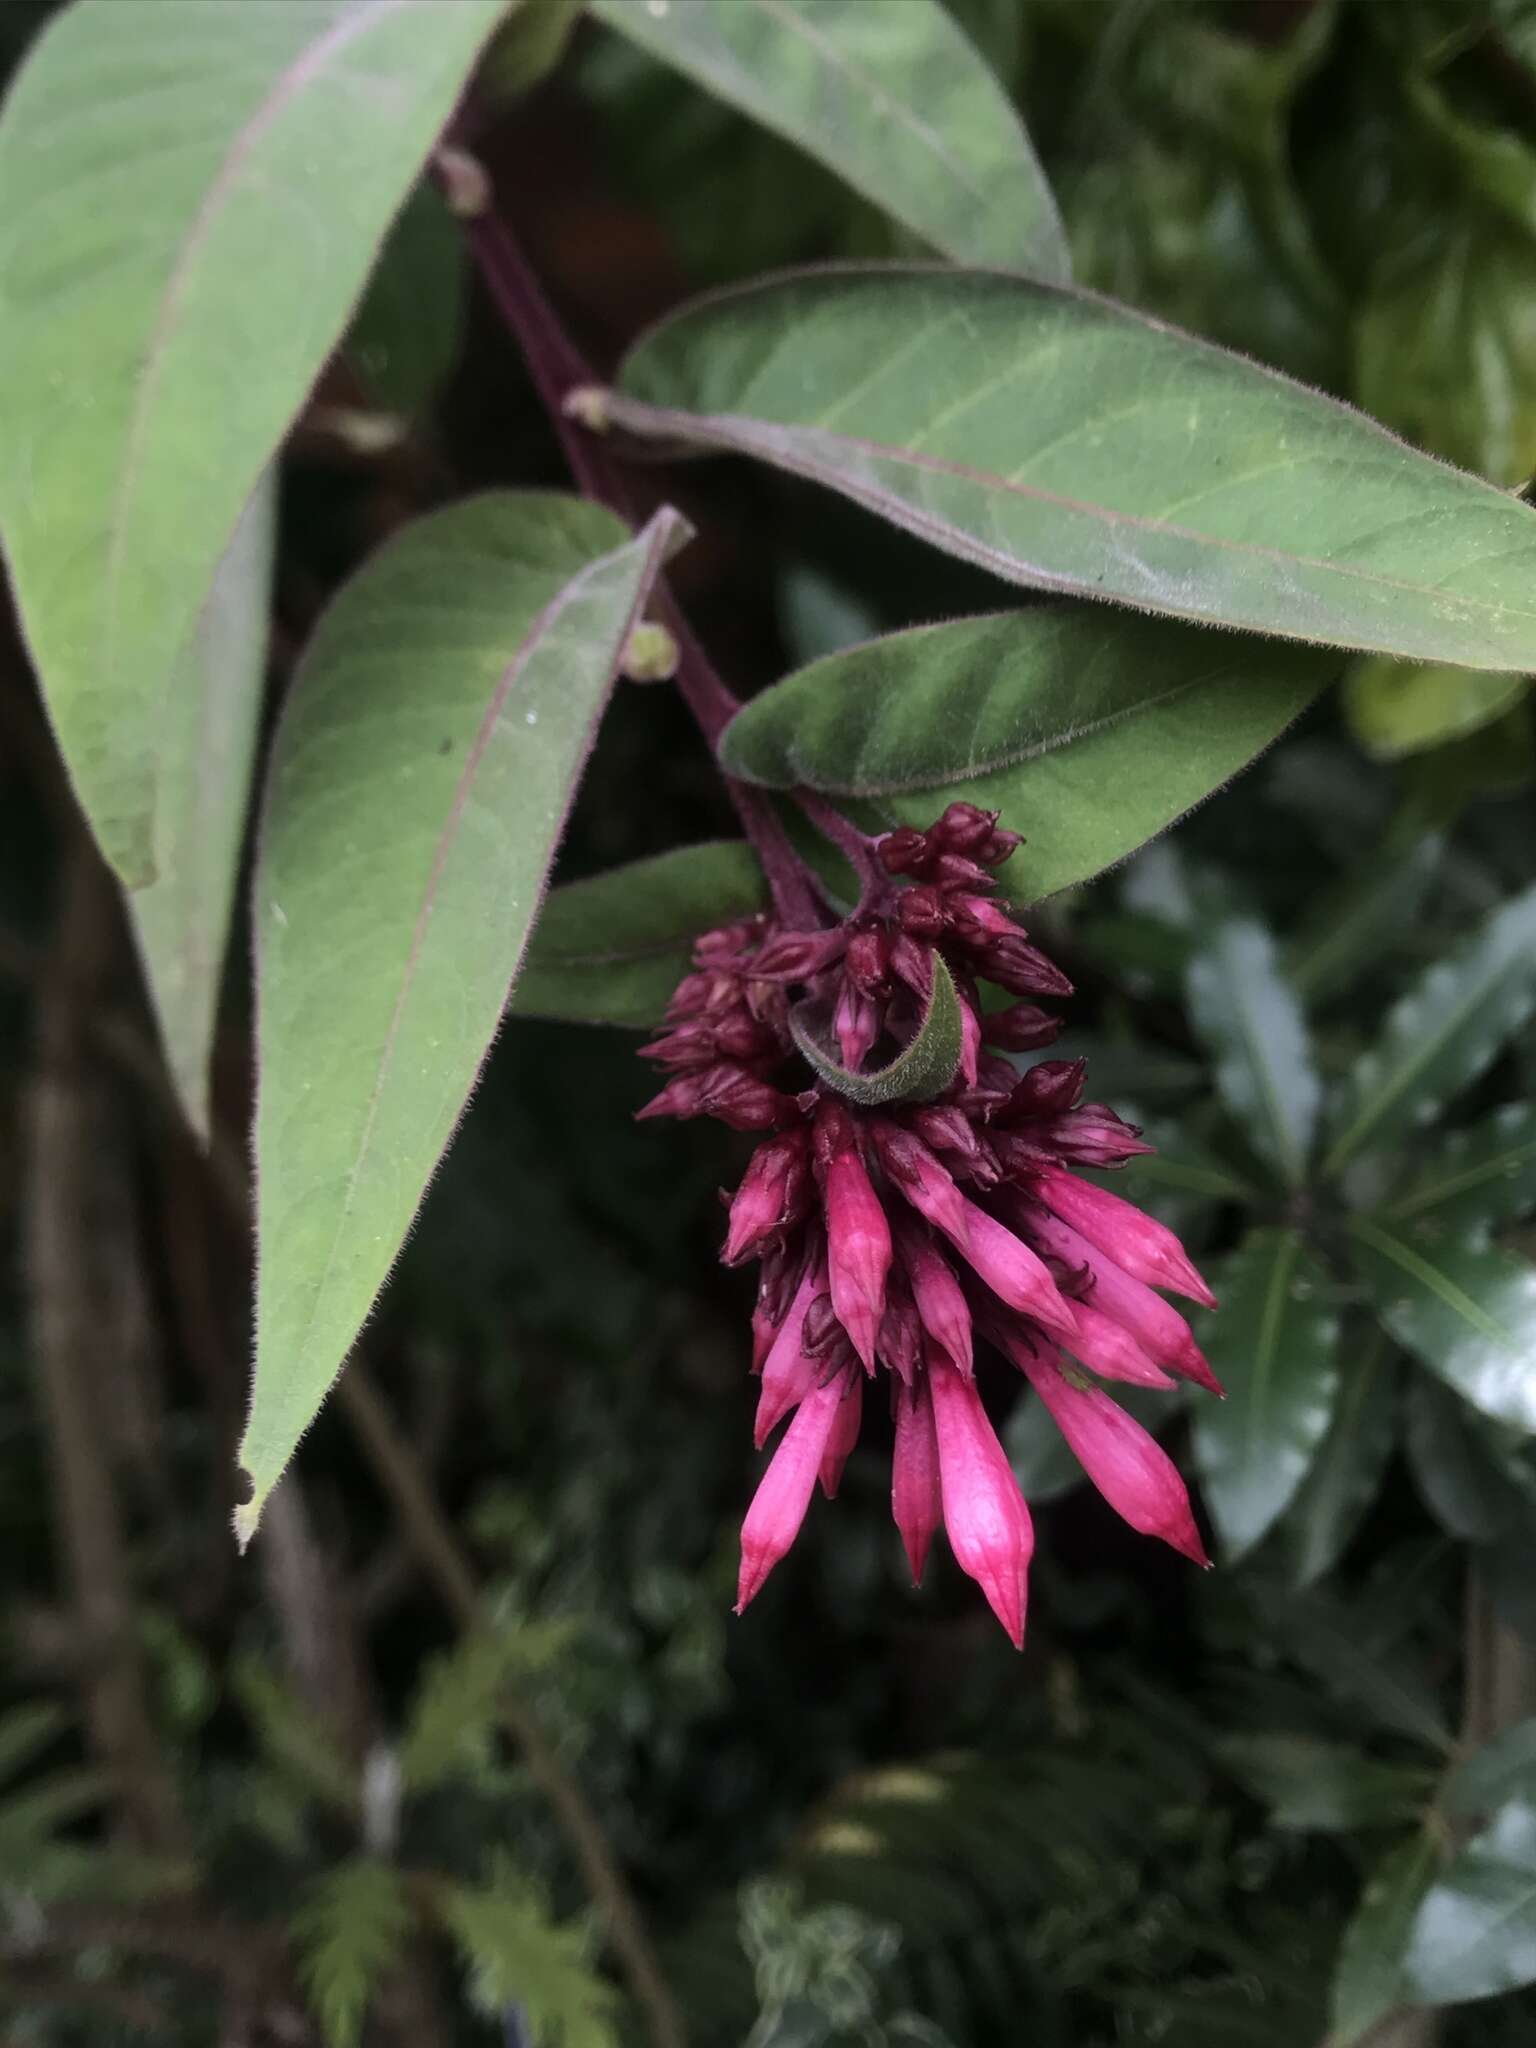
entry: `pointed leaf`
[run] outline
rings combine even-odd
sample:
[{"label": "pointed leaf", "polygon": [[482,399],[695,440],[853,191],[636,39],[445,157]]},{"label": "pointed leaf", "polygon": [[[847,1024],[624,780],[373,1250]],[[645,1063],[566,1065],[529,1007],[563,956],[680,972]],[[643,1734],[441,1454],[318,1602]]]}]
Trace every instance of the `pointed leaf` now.
[{"label": "pointed leaf", "polygon": [[1495,911],[1454,951],[1428,969],[1391,1010],[1375,1046],[1360,1057],[1344,1085],[1332,1119],[1334,1139],[1323,1161],[1323,1172],[1334,1175],[1364,1144],[1379,1145],[1431,1120],[1450,1099],[1485,1070],[1505,1042],[1536,1011],[1536,888],[1529,889]]},{"label": "pointed leaf", "polygon": [[134,887],[153,878],[157,764],[184,709],[169,683],[247,500],[355,306],[376,251],[497,19],[503,0],[289,0],[282,6],[230,7],[220,0],[82,0],[55,15],[28,55],[0,118],[0,180],[7,224],[0,251],[0,520],[24,630],[70,771],[104,850]]},{"label": "pointed leaf", "polygon": [[1515,1798],[1536,1806],[1536,1717],[1528,1718],[1502,1731],[1456,1766],[1446,1784],[1444,1798],[1447,1813],[1460,1818],[1487,1815]]},{"label": "pointed leaf", "polygon": [[512,1002],[515,1014],[649,1028],[661,1021],[672,993],[690,968],[692,945],[703,933],[755,914],[767,906],[767,889],[755,856],[744,842],[716,842],[683,847],[556,888],[547,898]]},{"label": "pointed leaf", "polygon": [[639,0],[591,0],[598,18],[817,158],[941,255],[1062,281],[1070,274],[1070,255],[1054,200],[1009,97],[940,0],[905,0],[901,8],[871,7],[866,0],[671,0],[662,8]]},{"label": "pointed leaf", "polygon": [[1426,1893],[1415,1919],[1404,1969],[1415,1999],[1426,2005],[1446,2005],[1491,1996],[1536,1982],[1536,1805],[1518,1798],[1504,1807],[1488,1827],[1460,1850]]},{"label": "pointed leaf", "polygon": [[357,1857],[337,1865],[314,1883],[293,1924],[301,1974],[328,2048],[355,2048],[373,1990],[395,1965],[414,1916],[402,1876],[388,1865],[370,1857]]},{"label": "pointed leaf", "polygon": [[1202,1402],[1196,1410],[1194,1444],[1207,1504],[1230,1556],[1238,1557],[1261,1539],[1295,1496],[1330,1425],[1338,1395],[1338,1318],[1328,1298],[1328,1279],[1294,1229],[1263,1229],[1255,1231],[1226,1263],[1216,1287],[1221,1309],[1207,1320],[1202,1335],[1209,1362],[1227,1389],[1227,1400]]},{"label": "pointed leaf", "polygon": [[1253,919],[1233,918],[1219,922],[1189,965],[1187,981],[1191,1019],[1216,1060],[1216,1087],[1256,1150],[1293,1187],[1303,1182],[1321,1095],[1299,999],[1280,967],[1271,934]]},{"label": "pointed leaf", "polygon": [[614,1992],[594,1968],[590,1930],[578,1921],[555,1922],[539,1889],[502,1857],[493,1866],[491,1883],[483,1888],[444,1884],[439,1891],[439,1913],[470,1971],[472,2002],[482,2011],[499,2018],[511,2007],[526,2016],[528,2034],[542,2048],[616,2048],[618,2033],[613,2018]]},{"label": "pointed leaf", "polygon": [[798,1049],[823,1082],[840,1094],[865,1107],[908,1100],[927,1101],[942,1093],[956,1076],[962,1051],[961,1002],[945,961],[936,953],[932,956],[933,983],[919,1026],[909,1043],[884,1067],[854,1073],[833,1053],[828,1005],[803,1001],[790,1013],[790,1030]]},{"label": "pointed leaf", "polygon": [[1434,1835],[1423,1829],[1392,1850],[1372,1872],[1344,1937],[1332,1987],[1330,2048],[1350,2048],[1405,2000],[1403,1963],[1415,1915],[1440,1859]]},{"label": "pointed leaf", "polygon": [[1481,1236],[1536,1209],[1536,1103],[1509,1102],[1474,1127],[1453,1133],[1419,1170],[1409,1189],[1385,1207],[1383,1215],[1397,1225],[1413,1224],[1416,1242],[1420,1222],[1459,1238]]},{"label": "pointed leaf", "polygon": [[1242,768],[1304,709],[1336,671],[1336,656],[1273,642],[1212,636],[1171,624],[1102,611],[1054,607],[965,619],[895,633],[817,660],[761,694],[731,720],[720,753],[731,773],[774,788],[806,787],[867,800],[854,808],[871,830],[928,822],[956,797],[1000,810],[1029,836],[1002,871],[1004,885],[1028,901],[1086,879],[1140,846]]},{"label": "pointed leaf", "polygon": [[1101,299],[997,274],[888,266],[789,274],[701,300],[650,332],[625,359],[610,417],[626,430],[749,455],[837,490],[940,547],[1015,582],[1124,601],[1139,608],[1322,642],[1504,671],[1536,669],[1536,512],[1495,488],[1414,452],[1365,417],[1263,368]]},{"label": "pointed leaf", "polygon": [[1379,1221],[1357,1216],[1349,1223],[1359,1269],[1380,1319],[1393,1336],[1484,1414],[1529,1432],[1536,1432],[1536,1266],[1486,1244],[1454,1242],[1400,1233]]},{"label": "pointed leaf", "polygon": [[155,822],[157,880],[128,899],[131,921],[172,1076],[193,1129],[205,1137],[209,1126],[209,1066],[235,886],[243,843],[265,672],[276,505],[275,480],[269,472],[249,503],[218,569],[198,624],[173,676],[172,692],[185,715],[168,720]]},{"label": "pointed leaf", "polygon": [[1399,1432],[1399,1373],[1398,1359],[1386,1336],[1375,1330],[1357,1347],[1343,1347],[1351,1362],[1343,1374],[1333,1422],[1281,1526],[1290,1554],[1294,1582],[1306,1587],[1332,1571],[1376,1497]]},{"label": "pointed leaf", "polygon": [[676,525],[666,512],[632,542],[608,512],[561,496],[525,492],[473,499],[416,522],[364,566],[320,623],[298,672],[273,751],[255,893],[260,1081],[256,1137],[259,1255],[255,1383],[242,1458],[255,1492],[238,1517],[243,1538],[334,1377],[389,1270],[468,1096],[509,994],[568,805],[631,624]]}]

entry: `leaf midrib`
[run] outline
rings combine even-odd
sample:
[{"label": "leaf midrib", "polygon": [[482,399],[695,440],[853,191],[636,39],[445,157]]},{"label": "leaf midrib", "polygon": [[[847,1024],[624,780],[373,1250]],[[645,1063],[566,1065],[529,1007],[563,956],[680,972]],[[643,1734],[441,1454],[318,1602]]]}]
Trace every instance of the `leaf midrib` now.
[{"label": "leaf midrib", "polygon": [[1432,1265],[1401,1240],[1381,1230],[1364,1217],[1355,1217],[1350,1224],[1351,1231],[1400,1270],[1415,1279],[1440,1301],[1492,1343],[1511,1355],[1517,1354],[1519,1348],[1513,1335],[1489,1315],[1441,1269]]}]

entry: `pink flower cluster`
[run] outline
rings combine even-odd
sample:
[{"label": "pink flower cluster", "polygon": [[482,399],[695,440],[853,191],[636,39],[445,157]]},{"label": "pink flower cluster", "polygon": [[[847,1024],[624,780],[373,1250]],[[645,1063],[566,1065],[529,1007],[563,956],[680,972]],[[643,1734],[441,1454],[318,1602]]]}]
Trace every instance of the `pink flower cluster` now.
[{"label": "pink flower cluster", "polygon": [[[976,1385],[978,1339],[1027,1378],[1098,1490],[1130,1525],[1206,1562],[1184,1485],[1166,1452],[1106,1393],[1101,1380],[1169,1388],[1178,1377],[1220,1390],[1186,1323],[1156,1289],[1215,1303],[1171,1230],[1071,1170],[1118,1166],[1150,1147],[1106,1106],[1082,1103],[1084,1063],[1044,1059],[1022,1070],[1000,1054],[1046,1047],[1061,1024],[1028,998],[1070,994],[1070,984],[996,899],[994,872],[1019,843],[990,813],[956,803],[926,833],[904,828],[877,842],[885,879],[841,926],[790,932],[764,917],[706,934],[669,1008],[667,1031],[646,1053],[673,1076],[641,1116],[708,1116],[763,1135],[730,1208],[725,1261],[761,1261],[753,1331],[758,1447],[790,1416],[743,1523],[738,1612],[794,1542],[818,1480],[830,1498],[859,1434],[866,1383],[884,1369],[894,1413],[892,1508],[916,1582],[941,1522],[958,1563],[978,1582],[1013,1643],[1022,1644],[1032,1533],[1029,1512]],[[846,1070],[890,1059],[916,1032],[932,989],[935,955],[942,957],[959,995],[962,1040],[955,1076],[936,1099],[861,1107],[800,1062],[789,1026],[792,1006],[803,1001],[828,1019]],[[1026,1000],[988,1012],[979,997],[983,980]]]}]

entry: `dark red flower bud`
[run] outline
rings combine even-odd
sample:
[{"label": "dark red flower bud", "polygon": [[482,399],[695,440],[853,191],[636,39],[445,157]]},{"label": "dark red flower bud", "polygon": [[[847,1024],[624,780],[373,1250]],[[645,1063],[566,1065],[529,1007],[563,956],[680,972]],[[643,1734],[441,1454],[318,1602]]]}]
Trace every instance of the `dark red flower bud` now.
[{"label": "dark red flower bud", "polygon": [[1048,1060],[1035,1063],[1020,1078],[1002,1114],[1002,1120],[1009,1124],[1024,1119],[1042,1116],[1055,1116],[1074,1108],[1081,1098],[1087,1065],[1086,1058],[1074,1060]]},{"label": "dark red flower bud", "polygon": [[988,811],[967,802],[957,801],[950,804],[932,829],[932,836],[945,850],[970,855],[992,832],[1000,814],[995,811]]},{"label": "dark red flower bud", "polygon": [[744,1063],[765,1059],[781,1051],[776,1033],[763,1021],[744,1013],[726,1018],[716,1027],[715,1040],[721,1054],[728,1058]]},{"label": "dark red flower bud", "polygon": [[732,1202],[724,1262],[732,1266],[761,1250],[767,1241],[803,1219],[810,1202],[809,1131],[804,1126],[769,1138],[758,1145]]},{"label": "dark red flower bud", "polygon": [[752,960],[750,971],[755,979],[791,982],[808,980],[842,957],[847,944],[846,933],[840,928],[819,932],[782,932],[768,939]]},{"label": "dark red flower bud", "polygon": [[846,954],[845,973],[853,987],[866,996],[882,996],[889,992],[888,972],[890,961],[889,943],[883,930],[873,929],[856,932],[849,940]]},{"label": "dark red flower bud", "polygon": [[968,1159],[979,1151],[979,1138],[967,1116],[958,1107],[925,1105],[911,1110],[910,1123],[925,1142],[935,1150],[957,1152]]},{"label": "dark red flower bud", "polygon": [[940,892],[929,884],[918,883],[901,891],[895,905],[896,917],[901,930],[915,938],[937,940],[946,928],[946,908]]},{"label": "dark red flower bud", "polygon": [[944,852],[931,862],[929,871],[932,881],[943,891],[987,889],[993,886],[990,873],[973,860],[960,854]]},{"label": "dark red flower bud", "polygon": [[926,1004],[932,985],[933,947],[901,932],[893,934],[891,949],[891,968],[897,979]]},{"label": "dark red flower bud", "polygon": [[1017,995],[1067,996],[1072,993],[1072,983],[1043,953],[1021,938],[998,937],[991,940],[980,952],[976,970],[984,977]]},{"label": "dark red flower bud", "polygon": [[1128,1123],[1103,1104],[1090,1104],[1055,1118],[1049,1126],[1049,1143],[1058,1157],[1091,1167],[1116,1167],[1132,1158],[1152,1153],[1157,1149],[1142,1139],[1139,1127]]},{"label": "dark red flower bud", "polygon": [[889,874],[917,874],[922,872],[929,855],[929,843],[927,835],[909,826],[902,826],[880,839],[877,848],[882,863]]},{"label": "dark red flower bud", "polygon": [[1012,1051],[1037,1050],[1052,1043],[1063,1029],[1063,1020],[1029,1003],[1018,1003],[1008,1009],[983,1016],[983,1036],[987,1043]]}]

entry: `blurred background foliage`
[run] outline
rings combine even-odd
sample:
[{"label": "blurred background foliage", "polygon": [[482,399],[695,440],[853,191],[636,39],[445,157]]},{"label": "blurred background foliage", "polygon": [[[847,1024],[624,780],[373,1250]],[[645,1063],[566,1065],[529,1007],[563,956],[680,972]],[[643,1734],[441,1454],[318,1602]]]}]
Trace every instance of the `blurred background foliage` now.
[{"label": "blurred background foliage", "polygon": [[[15,635],[4,650],[0,771],[0,1553],[6,1633],[0,1740],[0,1988],[8,2040],[44,2048],[154,2041],[603,2044],[642,2039],[520,1727],[583,1785],[635,1887],[695,2044],[1247,2048],[1520,2048],[1536,2026],[1536,1455],[1531,1251],[1536,1189],[1536,838],[1525,682],[1368,659],[1250,774],[1125,869],[1036,913],[1081,990],[1067,1049],[1092,1054],[1092,1090],[1143,1119],[1165,1151],[1131,1176],[1221,1276],[1229,1310],[1205,1335],[1233,1398],[1167,1438],[1202,1485],[1221,1567],[1205,1578],[1121,1529],[1020,1407],[1007,1427],[1041,1529],[1029,1645],[1018,1660],[944,1559],[907,1588],[874,1443],[744,1620],[730,1618],[736,1522],[750,1490],[745,1280],[717,1267],[718,1193],[741,1163],[727,1135],[630,1122],[651,1087],[627,1035],[511,1023],[360,1354],[359,1393],[322,1414],[248,1559],[227,1540],[248,1286],[240,1223],[168,1110],[123,939],[87,873]],[[1358,402],[1420,445],[1515,489],[1536,469],[1536,7],[1505,0],[953,0],[954,13],[1019,100],[1067,216],[1080,279]],[[828,173],[558,0],[541,0],[492,53],[495,168],[554,291],[600,360],[688,291],[806,259],[910,252]],[[445,213],[424,193],[403,216],[364,308],[287,452],[272,700],[317,609],[362,552],[413,512],[479,484],[558,481],[558,456],[520,367],[463,270]],[[1001,602],[989,580],[787,480],[725,462],[666,477],[702,534],[679,568],[680,595],[739,688],[878,629]],[[565,877],[729,829],[717,785],[668,691],[631,687],[614,704],[562,858]],[[246,988],[232,975],[220,1052],[220,1144],[238,1166],[247,1098]],[[61,1034],[55,997],[88,925],[109,933],[86,1042]],[[70,1380],[71,1319],[112,1333],[109,1382]],[[0,23],[8,61],[48,9],[12,3]]]}]

